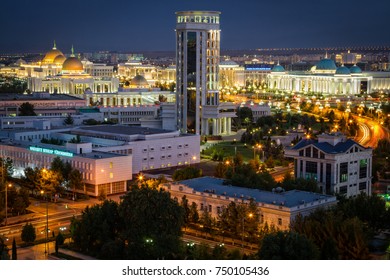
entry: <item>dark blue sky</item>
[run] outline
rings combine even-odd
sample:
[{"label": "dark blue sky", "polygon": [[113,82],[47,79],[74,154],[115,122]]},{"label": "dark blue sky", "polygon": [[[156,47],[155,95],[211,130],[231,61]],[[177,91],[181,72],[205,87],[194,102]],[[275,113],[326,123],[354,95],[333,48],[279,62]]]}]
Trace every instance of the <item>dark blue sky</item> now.
[{"label": "dark blue sky", "polygon": [[174,50],[175,42],[175,12],[183,10],[212,10],[221,11],[222,49],[245,49],[279,47],[310,47],[390,45],[388,12],[390,11],[390,0],[295,0],[147,0],[143,1],[123,0],[70,0],[66,1],[44,0],[0,0],[0,52],[16,52],[20,51],[43,52],[50,48],[55,38],[58,48],[67,53],[73,43],[77,52],[103,50],[131,51]]}]

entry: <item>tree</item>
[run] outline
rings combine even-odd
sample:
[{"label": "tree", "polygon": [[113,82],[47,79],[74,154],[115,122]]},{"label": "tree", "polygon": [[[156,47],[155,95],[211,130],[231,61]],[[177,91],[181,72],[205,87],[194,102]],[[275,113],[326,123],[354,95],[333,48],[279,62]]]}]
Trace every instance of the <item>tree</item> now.
[{"label": "tree", "polygon": [[64,120],[64,124],[67,125],[72,125],[74,124],[74,120],[73,118],[69,113],[66,118]]},{"label": "tree", "polygon": [[194,202],[192,202],[189,210],[189,222],[193,223],[197,223],[199,220],[199,215],[197,207],[197,204]]},{"label": "tree", "polygon": [[219,162],[215,168],[214,176],[218,178],[225,178],[226,174],[226,172],[228,168],[227,164],[223,163],[224,162]]},{"label": "tree", "polygon": [[183,208],[184,212],[184,222],[186,226],[189,222],[190,218],[190,209],[186,195],[185,194],[182,198],[180,205]]},{"label": "tree", "polygon": [[180,244],[181,229],[184,223],[184,210],[175,200],[171,199],[170,194],[163,190],[150,189],[144,186],[132,186],[129,192],[123,197],[122,202],[119,207],[119,214],[123,223],[123,228],[121,235],[128,246],[127,251],[127,257],[131,259],[161,259],[172,258],[179,252]]},{"label": "tree", "polygon": [[15,238],[13,238],[12,249],[12,260],[17,260],[17,250]]},{"label": "tree", "polygon": [[204,231],[209,234],[212,235],[214,224],[215,226],[215,219],[211,216],[210,212],[206,210],[207,211],[203,211],[200,217],[200,222],[203,227],[203,231]]},{"label": "tree", "polygon": [[241,125],[242,124],[247,124],[247,125],[253,122],[253,113],[251,109],[252,108],[246,107],[238,107],[236,112],[238,119]]},{"label": "tree", "polygon": [[260,247],[258,253],[258,258],[266,260],[313,260],[319,258],[319,251],[315,244],[304,235],[295,232],[289,231],[277,231],[277,232],[268,234],[264,237],[260,243]]},{"label": "tree", "polygon": [[73,191],[73,197],[74,195],[76,190],[80,190],[83,191],[84,189],[84,184],[82,175],[80,171],[76,169],[72,169],[72,170],[69,175],[69,179],[67,183],[67,187],[71,190]]},{"label": "tree", "polygon": [[87,254],[97,256],[104,245],[105,244],[119,237],[119,232],[122,227],[122,220],[119,216],[117,203],[111,200],[105,200],[103,203],[88,207],[83,210],[80,220],[73,219],[71,223],[71,236],[77,249]]},{"label": "tree", "polygon": [[179,181],[184,180],[201,177],[202,175],[202,171],[201,169],[190,166],[180,169],[177,170],[173,173],[172,178],[175,181]]},{"label": "tree", "polygon": [[319,209],[305,217],[297,216],[291,226],[292,230],[304,235],[315,243],[317,247],[321,249],[321,256],[330,259],[368,259],[369,257],[368,252],[367,229],[359,219],[355,217],[346,219],[340,212],[329,210]]},{"label": "tree", "polygon": [[4,241],[4,240],[0,235],[0,260],[9,260],[10,258],[9,254],[9,250],[7,246]]},{"label": "tree", "polygon": [[61,232],[60,231],[56,237],[55,242],[55,251],[58,256],[58,252],[59,246],[60,246],[64,244],[65,239]]},{"label": "tree", "polygon": [[35,227],[30,223],[26,223],[26,224],[27,225],[23,226],[21,236],[22,241],[23,241],[28,244],[29,243],[31,243],[35,241],[36,237]]},{"label": "tree", "polygon": [[36,116],[36,114],[34,110],[34,105],[28,102],[24,102],[26,103],[22,103],[19,108],[19,116]]}]

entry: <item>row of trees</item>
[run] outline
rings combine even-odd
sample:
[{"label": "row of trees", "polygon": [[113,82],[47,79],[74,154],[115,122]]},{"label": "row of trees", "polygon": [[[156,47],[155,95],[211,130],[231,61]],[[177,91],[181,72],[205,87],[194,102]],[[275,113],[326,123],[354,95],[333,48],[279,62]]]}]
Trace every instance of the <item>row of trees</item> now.
[{"label": "row of trees", "polygon": [[291,190],[295,189],[313,192],[319,192],[319,189],[315,180],[300,178],[293,178],[288,172],[282,181],[277,183],[272,176],[266,169],[266,165],[262,164],[258,159],[250,160],[249,163],[244,163],[241,156],[238,152],[237,155],[232,159],[225,162],[221,162],[216,166],[214,176],[226,179],[228,184],[249,188],[254,188],[269,191],[271,191],[279,187],[285,190]]}]

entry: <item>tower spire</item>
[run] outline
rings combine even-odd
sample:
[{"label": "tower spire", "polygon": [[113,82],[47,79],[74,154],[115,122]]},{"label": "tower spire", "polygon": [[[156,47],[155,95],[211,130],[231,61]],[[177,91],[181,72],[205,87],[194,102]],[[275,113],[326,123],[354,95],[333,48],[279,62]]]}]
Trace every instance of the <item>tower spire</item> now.
[{"label": "tower spire", "polygon": [[75,57],[74,52],[74,48],[72,43],[71,52],[71,57]]},{"label": "tower spire", "polygon": [[326,49],[325,59],[329,58],[328,57],[328,53]]},{"label": "tower spire", "polygon": [[56,47],[56,41],[54,39],[53,50],[54,50],[58,49]]}]

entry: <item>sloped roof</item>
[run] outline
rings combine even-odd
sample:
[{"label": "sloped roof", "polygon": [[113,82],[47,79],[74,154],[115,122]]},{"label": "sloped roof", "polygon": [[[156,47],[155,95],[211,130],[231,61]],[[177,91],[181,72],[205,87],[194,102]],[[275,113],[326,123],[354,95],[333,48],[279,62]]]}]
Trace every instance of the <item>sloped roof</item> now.
[{"label": "sloped roof", "polygon": [[332,154],[343,153],[347,152],[352,146],[357,145],[362,148],[367,149],[351,139],[347,139],[346,141],[338,143],[334,146],[327,142],[320,142],[319,144],[318,140],[306,139],[302,139],[301,141],[297,143],[294,147],[291,148],[294,150],[299,150],[307,146],[312,145],[322,151],[328,154]]}]

